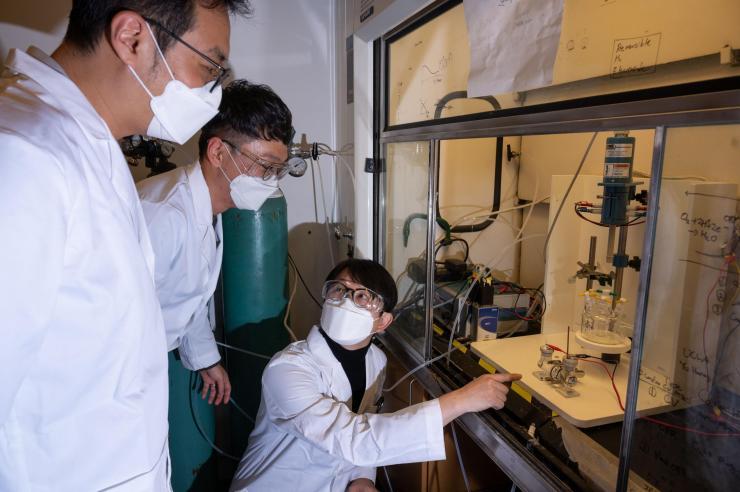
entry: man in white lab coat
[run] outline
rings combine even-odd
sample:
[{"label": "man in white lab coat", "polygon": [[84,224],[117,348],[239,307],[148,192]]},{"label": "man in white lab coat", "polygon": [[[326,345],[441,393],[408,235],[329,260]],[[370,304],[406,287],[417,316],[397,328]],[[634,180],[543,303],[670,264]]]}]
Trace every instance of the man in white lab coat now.
[{"label": "man in white lab coat", "polygon": [[155,278],[158,297],[162,308],[169,352],[178,348],[181,363],[188,369],[199,372],[203,380],[203,398],[210,389],[209,403],[228,403],[231,389],[228,376],[222,365],[214,337],[215,318],[212,298],[219,275],[222,258],[222,231],[220,213],[233,207],[257,210],[268,197],[277,190],[277,180],[287,172],[286,161],[292,132],[291,113],[282,100],[268,86],[252,84],[244,80],[236,80],[224,89],[219,112],[202,130],[199,145],[200,161],[144,180],[137,184],[155,255]]},{"label": "man in white lab coat", "polygon": [[499,374],[482,376],[460,389],[391,414],[375,414],[377,402],[382,395],[386,358],[381,350],[370,343],[372,336],[385,330],[393,320],[391,312],[398,299],[394,280],[382,266],[369,260],[349,259],[338,264],[328,275],[322,291],[324,302],[320,325],[313,328],[305,341],[295,342],[273,358],[265,370],[262,380],[262,397],[256,424],[231,486],[231,490],[255,492],[281,490],[343,492],[375,491],[375,466],[445,459],[443,426],[464,413],[503,407],[508,389],[504,383],[518,379],[521,375]]},{"label": "man in white lab coat", "polygon": [[167,447],[167,366],[165,334],[153,283],[154,257],[135,186],[116,139],[132,134],[151,134],[179,141],[188,138],[218,111],[220,71],[194,52],[211,54],[220,68],[229,50],[229,11],[243,11],[249,7],[246,1],[136,0],[74,0],[65,39],[51,57],[36,49],[10,51],[0,83],[0,276],[0,491],[75,490],[156,491],[169,490]]}]

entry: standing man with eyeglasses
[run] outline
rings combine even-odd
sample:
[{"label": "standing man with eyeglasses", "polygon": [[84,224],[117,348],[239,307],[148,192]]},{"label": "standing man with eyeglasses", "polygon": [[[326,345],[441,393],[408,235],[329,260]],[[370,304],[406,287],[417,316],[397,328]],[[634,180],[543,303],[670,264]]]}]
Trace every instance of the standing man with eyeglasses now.
[{"label": "standing man with eyeglasses", "polygon": [[202,397],[215,404],[228,403],[231,389],[228,375],[220,363],[220,357],[213,334],[215,320],[212,298],[219,275],[223,252],[221,214],[232,207],[257,211],[268,197],[278,190],[278,180],[287,173],[288,146],[292,135],[292,116],[286,105],[269,87],[237,79],[224,89],[218,115],[203,127],[199,142],[200,161],[141,181],[137,185],[156,258],[155,278],[157,293],[162,308],[167,336],[167,351],[178,349],[181,362],[186,369],[199,372],[203,380]]},{"label": "standing man with eyeglasses", "polygon": [[26,52],[11,49],[0,82],[0,231],[0,364],[0,490],[59,490],[168,491],[169,485],[166,341],[161,311],[154,288],[154,254],[134,183],[117,141],[126,135],[143,134],[184,142],[217,113],[225,62],[229,52],[229,13],[249,14],[248,0],[74,0],[64,41],[50,56],[33,47]]}]

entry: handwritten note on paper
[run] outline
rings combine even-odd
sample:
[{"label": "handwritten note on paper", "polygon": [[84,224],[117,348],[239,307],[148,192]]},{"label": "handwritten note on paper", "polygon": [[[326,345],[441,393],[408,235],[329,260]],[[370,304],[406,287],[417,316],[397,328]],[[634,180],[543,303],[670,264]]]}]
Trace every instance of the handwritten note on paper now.
[{"label": "handwritten note on paper", "polygon": [[552,81],[553,67],[559,43],[564,0],[464,0],[465,15],[471,50],[470,68],[468,80],[468,97],[474,97],[529,90],[549,85]]},{"label": "handwritten note on paper", "polygon": [[628,76],[654,72],[657,64],[658,56],[660,45],[661,33],[656,33],[638,37],[619,39],[614,40],[611,62],[611,69],[610,74],[611,78],[619,78]]},{"label": "handwritten note on paper", "polygon": [[[691,215],[687,212],[682,212],[680,219],[683,222],[687,225],[687,233],[694,237],[700,237],[704,242],[716,243],[722,230],[722,226],[714,221],[713,221],[711,217],[696,217]],[[729,228],[725,225],[725,229]]]}]

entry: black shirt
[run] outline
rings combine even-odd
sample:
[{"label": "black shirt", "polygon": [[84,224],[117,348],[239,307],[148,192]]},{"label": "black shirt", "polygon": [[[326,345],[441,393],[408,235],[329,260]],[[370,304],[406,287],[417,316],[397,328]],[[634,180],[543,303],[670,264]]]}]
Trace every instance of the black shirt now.
[{"label": "black shirt", "polygon": [[334,356],[340,363],[350,383],[352,394],[352,401],[351,410],[356,413],[363,398],[366,386],[366,355],[370,345],[356,350],[349,350],[334,341],[326,334],[322,328],[318,329],[326,341]]}]

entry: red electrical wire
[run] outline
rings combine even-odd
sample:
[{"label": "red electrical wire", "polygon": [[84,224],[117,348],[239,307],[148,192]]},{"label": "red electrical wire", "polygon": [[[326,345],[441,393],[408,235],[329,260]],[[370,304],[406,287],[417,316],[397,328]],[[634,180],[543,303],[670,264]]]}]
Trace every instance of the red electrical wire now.
[{"label": "red electrical wire", "polygon": [[642,416],[640,418],[650,422],[670,428],[693,433],[700,435],[714,437],[740,437],[740,433],[736,432],[724,433],[719,433],[702,431],[697,429],[689,428],[673,424],[659,420],[653,418],[648,416]]},{"label": "red electrical wire", "polygon": [[[740,437],[740,433],[720,433],[708,432],[669,423],[647,416],[643,416],[638,418],[640,418],[655,424],[661,425],[666,427],[693,433],[706,436],[717,437]],[[621,397],[617,388],[613,377],[609,372],[608,367],[603,362],[585,359],[580,359],[587,362],[594,363],[602,366],[610,380],[621,410],[626,411],[621,401]],[[552,344],[547,344],[548,347],[560,352],[565,353],[562,349]]]},{"label": "red electrical wire", "polygon": [[603,368],[610,380],[621,410],[624,412],[625,410],[619,393],[615,383],[614,378],[609,371],[608,367],[603,362],[594,360],[584,359],[580,359],[582,360],[599,365]]},{"label": "red electrical wire", "polygon": [[502,308],[504,309],[511,312],[514,316],[521,320],[528,321],[536,321],[536,318],[531,318],[524,316],[520,315],[517,311],[516,308]]}]

